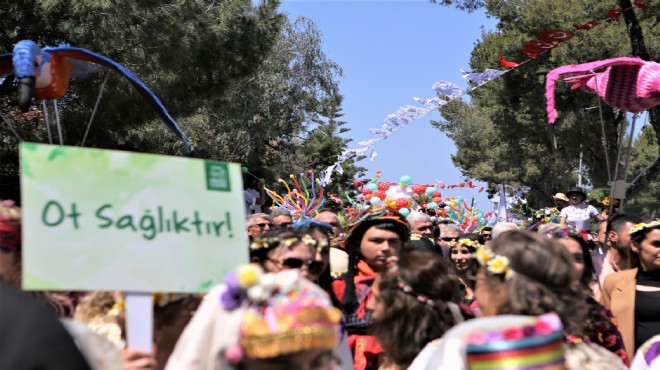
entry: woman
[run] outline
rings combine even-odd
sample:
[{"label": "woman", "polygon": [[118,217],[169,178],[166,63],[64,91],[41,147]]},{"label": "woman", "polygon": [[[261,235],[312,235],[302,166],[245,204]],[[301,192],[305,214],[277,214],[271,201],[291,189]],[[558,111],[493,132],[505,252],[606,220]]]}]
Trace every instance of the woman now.
[{"label": "woman", "polygon": [[474,301],[474,283],[477,271],[479,266],[473,255],[480,246],[478,242],[467,237],[461,237],[457,242],[450,242],[450,260],[453,274],[457,277],[460,283],[460,297],[462,302],[469,305]]},{"label": "woman", "polygon": [[456,323],[463,321],[459,307],[450,301],[456,295],[458,287],[455,281],[449,274],[449,267],[444,259],[434,252],[422,251],[413,251],[402,254],[398,262],[398,267],[380,275],[374,283],[372,292],[375,299],[367,303],[367,308],[373,310],[371,332],[377,338],[384,350],[385,360],[381,370],[395,370],[406,369],[426,344],[441,336]]},{"label": "woman", "polygon": [[605,220],[599,213],[597,209],[592,206],[585,203],[586,195],[582,189],[578,187],[573,187],[566,194],[570,201],[569,205],[561,210],[560,217],[560,223],[564,225],[567,224],[588,235],[590,228],[590,221],[593,217],[598,221]]},{"label": "woman", "polygon": [[372,286],[375,279],[379,273],[386,272],[390,263],[399,256],[401,248],[409,239],[409,226],[404,217],[396,212],[381,208],[371,208],[358,215],[354,221],[349,224],[347,235],[347,250],[349,257],[348,272],[333,282],[333,292],[339,301],[346,320],[349,347],[353,355],[355,370],[379,369],[383,350],[374,336],[370,335],[369,330],[371,323],[372,310],[368,308],[370,302],[373,298]]},{"label": "woman", "polygon": [[224,284],[215,287],[210,291],[190,323],[186,328],[167,365],[167,370],[181,370],[200,369],[279,370],[298,369],[302,370],[335,369],[337,364],[333,351],[342,334],[339,325],[341,314],[339,310],[333,307],[327,294],[317,286],[301,276],[298,270],[283,271],[278,273],[265,274],[257,264],[240,266],[236,271],[227,275]]},{"label": "woman", "polygon": [[332,280],[329,267],[330,259],[330,236],[333,230],[330,224],[312,219],[308,218],[299,221],[293,224],[292,229],[297,232],[309,235],[316,240],[316,246],[314,250],[314,261],[322,264],[321,268],[318,269],[309,274],[308,279],[316,283],[330,294],[331,292],[331,284]]},{"label": "woman", "polygon": [[276,229],[268,232],[260,237],[256,238],[250,245],[250,255],[251,261],[258,264],[267,272],[277,272],[290,269],[300,269],[303,277],[307,278],[319,276],[323,270],[324,263],[315,259],[317,251],[317,242],[312,236],[288,229]]},{"label": "woman", "polygon": [[640,267],[615,273],[606,277],[602,290],[601,301],[603,305],[611,310],[619,322],[619,327],[622,334],[628,355],[632,356],[641,345],[655,335],[660,334],[660,281],[660,219],[652,222],[637,224],[630,230],[632,258],[638,260]]},{"label": "woman", "polygon": [[585,333],[589,341],[605,348],[620,357],[625,365],[630,365],[630,360],[625,349],[622,337],[612,313],[593,298],[592,293],[592,285],[598,284],[588,244],[574,229],[564,225],[547,224],[542,227],[541,233],[558,241],[572,257],[576,275],[585,293],[588,312],[585,322]]}]

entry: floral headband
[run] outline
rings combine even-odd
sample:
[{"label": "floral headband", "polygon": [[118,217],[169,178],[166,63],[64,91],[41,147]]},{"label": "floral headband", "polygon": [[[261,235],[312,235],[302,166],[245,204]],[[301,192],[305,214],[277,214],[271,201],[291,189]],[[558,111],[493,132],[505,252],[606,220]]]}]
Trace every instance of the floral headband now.
[{"label": "floral headband", "polygon": [[307,234],[303,235],[305,236],[299,237],[294,236],[281,239],[282,238],[258,238],[253,241],[250,245],[250,250],[256,250],[264,248],[274,248],[277,246],[281,246],[290,247],[297,243],[301,241],[305,244],[318,250],[322,249],[328,246],[327,240],[323,239],[319,241]]},{"label": "floral headband", "polygon": [[464,246],[472,249],[477,250],[481,245],[478,241],[474,241],[467,239],[461,239],[458,241],[452,241],[449,243],[449,247],[452,248],[457,245],[460,247]]},{"label": "floral headband", "polygon": [[496,275],[503,275],[508,280],[516,273],[510,266],[510,262],[507,257],[495,254],[489,246],[482,246],[473,254],[481,266],[486,267],[489,272]]},{"label": "floral headband", "polygon": [[371,207],[358,214],[355,218],[351,219],[346,227],[346,235],[350,236],[363,222],[383,221],[391,221],[399,224],[403,226],[407,229],[410,227],[409,224],[404,217],[400,214],[384,208],[379,208]]},{"label": "floral headband", "polygon": [[660,219],[647,223],[642,223],[636,224],[630,231],[629,233],[632,237],[632,235],[640,232],[646,229],[650,229],[658,227],[660,227]]}]

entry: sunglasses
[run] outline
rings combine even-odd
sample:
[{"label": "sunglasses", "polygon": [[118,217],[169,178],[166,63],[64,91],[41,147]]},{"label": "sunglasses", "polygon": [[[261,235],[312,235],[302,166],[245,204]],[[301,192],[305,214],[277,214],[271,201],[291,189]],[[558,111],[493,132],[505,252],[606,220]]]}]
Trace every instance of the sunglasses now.
[{"label": "sunglasses", "polygon": [[324,266],[324,262],[313,260],[309,260],[305,261],[301,259],[297,258],[286,258],[280,263],[283,267],[291,269],[299,269],[306,265],[308,270],[311,274],[317,274],[322,272]]},{"label": "sunglasses", "polygon": [[454,241],[458,241],[458,238],[456,237],[441,237],[443,238],[439,238],[443,241],[449,242]]},{"label": "sunglasses", "polygon": [[431,225],[429,226],[425,226],[418,228],[418,231],[425,231],[432,230],[435,228]]},{"label": "sunglasses", "polygon": [[336,228],[340,227],[340,223],[338,222],[330,222],[329,224],[333,227],[338,227]]},{"label": "sunglasses", "polygon": [[260,229],[264,229],[267,225],[269,227],[272,225],[269,223],[257,223],[259,224],[255,224],[248,227],[254,227],[256,226],[260,228]]},{"label": "sunglasses", "polygon": [[482,234],[482,237],[485,239],[492,239],[492,235],[490,234]]},{"label": "sunglasses", "polygon": [[278,225],[278,227],[283,228],[287,228],[292,226],[294,224],[291,222],[284,222],[286,223],[282,223]]}]

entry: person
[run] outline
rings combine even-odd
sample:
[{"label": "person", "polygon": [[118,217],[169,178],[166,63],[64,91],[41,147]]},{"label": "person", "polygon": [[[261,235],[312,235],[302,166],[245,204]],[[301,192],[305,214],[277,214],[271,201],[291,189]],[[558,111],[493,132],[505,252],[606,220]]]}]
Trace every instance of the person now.
[{"label": "person", "polygon": [[340,326],[341,312],[331,304],[329,297],[322,289],[301,276],[299,270],[289,270],[276,273],[265,273],[257,264],[241,265],[225,277],[224,283],[212,288],[181,336],[166,366],[166,370],[220,370],[239,369],[243,370],[334,369],[338,367],[337,361],[338,355],[334,350],[343,336]]},{"label": "person", "polygon": [[602,306],[591,294],[597,284],[597,279],[592,261],[590,257],[590,249],[586,240],[574,229],[567,225],[547,224],[538,232],[558,241],[571,255],[576,274],[575,278],[580,282],[581,288],[585,290],[586,301],[588,312],[585,322],[585,333],[589,341],[601,346],[620,357],[625,365],[630,365],[630,359],[624,347],[623,339],[611,311]]},{"label": "person", "polygon": [[33,297],[5,284],[0,283],[0,369],[24,370],[45,369],[91,370],[89,365],[72,338],[51,310],[41,302]]},{"label": "person", "polygon": [[264,189],[265,181],[264,179],[251,178],[244,174],[243,179],[244,189],[243,193],[245,202],[246,212],[246,216],[262,213],[262,207],[265,203],[266,198]]},{"label": "person", "polygon": [[557,193],[553,196],[553,200],[555,204],[555,207],[560,211],[568,205],[570,201],[568,197],[563,193]]},{"label": "person", "polygon": [[509,231],[514,231],[518,229],[518,227],[515,223],[509,222],[499,222],[494,225],[491,235],[492,233],[492,239],[496,238],[503,233]]},{"label": "person", "polygon": [[476,241],[465,236],[454,242],[450,242],[450,262],[451,270],[460,283],[460,297],[462,302],[469,305],[474,301],[474,281],[478,268],[478,263],[472,256],[481,245]]},{"label": "person", "polygon": [[601,298],[603,305],[611,310],[619,322],[619,327],[622,334],[628,355],[632,356],[641,345],[655,335],[660,334],[660,283],[660,220],[637,224],[630,230],[632,256],[639,261],[639,268],[616,272],[606,277],[603,286]]},{"label": "person", "polygon": [[250,215],[246,217],[246,223],[247,233],[250,240],[251,241],[256,238],[269,231],[272,225],[272,220],[270,216],[264,213],[256,213]]},{"label": "person", "polygon": [[570,204],[561,210],[560,215],[560,223],[569,225],[584,233],[589,234],[590,230],[590,221],[593,217],[598,221],[604,220],[596,208],[585,203],[586,195],[582,188],[578,187],[573,187],[566,194],[570,200]]},{"label": "person", "polygon": [[[293,230],[304,235],[309,235],[316,240],[316,246],[314,250],[314,260],[323,264],[320,268],[314,271],[309,272],[308,279],[316,283],[328,293],[332,298],[332,278],[330,270],[330,236],[332,232],[332,225],[313,219],[307,218],[295,223],[292,227]],[[332,301],[338,308],[339,304],[338,301]]]},{"label": "person", "polygon": [[621,370],[628,369],[617,357],[604,349],[591,343],[566,341],[563,335],[565,331],[558,316],[553,312],[537,316],[517,315],[502,315],[477,318],[458,324],[447,332],[443,337],[428,344],[412,363],[408,370],[450,370],[487,369],[520,369],[571,370],[598,369]]},{"label": "person", "polygon": [[277,272],[290,269],[300,269],[302,277],[317,277],[322,273],[324,266],[324,262],[316,260],[317,247],[318,243],[312,236],[288,229],[275,229],[255,239],[250,243],[250,258],[251,262],[258,264],[267,272]]},{"label": "person", "polygon": [[367,308],[373,310],[371,331],[384,349],[385,358],[381,369],[386,370],[406,369],[426,344],[439,337],[457,323],[464,321],[459,308],[452,300],[458,289],[456,282],[449,274],[449,266],[443,258],[435,253],[422,251],[412,251],[401,255],[395,267],[379,275],[374,283],[372,292],[375,299],[368,302]]},{"label": "person", "polygon": [[409,226],[404,217],[397,212],[382,208],[372,208],[363,211],[349,224],[346,243],[349,260],[347,273],[333,281],[333,292],[339,301],[346,321],[346,329],[348,333],[348,343],[353,355],[355,370],[365,370],[378,369],[383,351],[376,338],[368,334],[371,323],[372,312],[367,306],[368,302],[373,299],[372,285],[378,273],[385,272],[392,260],[398,258],[402,245],[409,240]]},{"label": "person", "polygon": [[272,222],[275,227],[286,228],[293,226],[293,219],[290,212],[285,209],[273,209],[270,215]]},{"label": "person", "polygon": [[331,246],[329,255],[330,257],[330,271],[332,276],[339,276],[347,272],[348,268],[348,255],[345,250],[345,244],[346,236],[342,228],[337,214],[329,210],[321,210],[314,218],[315,220],[326,223],[332,226],[332,229],[330,245]]},{"label": "person", "polygon": [[405,218],[410,225],[411,233],[423,235],[429,238],[433,237],[434,230],[434,226],[429,215],[423,212],[413,211]]},{"label": "person", "polygon": [[656,335],[640,346],[631,365],[630,370],[660,370],[660,335]]},{"label": "person", "polygon": [[441,252],[432,240],[428,237],[424,235],[412,233],[408,242],[404,247],[403,250],[418,251],[427,251],[431,252],[436,253],[441,256]]},{"label": "person", "polygon": [[479,243],[483,245],[489,245],[492,241],[492,233],[493,227],[491,226],[484,226],[479,232]]},{"label": "person", "polygon": [[461,230],[459,225],[451,223],[444,226],[442,229],[438,242],[442,254],[444,258],[449,258],[450,254],[450,250],[449,245],[452,242],[456,242],[463,234]]}]

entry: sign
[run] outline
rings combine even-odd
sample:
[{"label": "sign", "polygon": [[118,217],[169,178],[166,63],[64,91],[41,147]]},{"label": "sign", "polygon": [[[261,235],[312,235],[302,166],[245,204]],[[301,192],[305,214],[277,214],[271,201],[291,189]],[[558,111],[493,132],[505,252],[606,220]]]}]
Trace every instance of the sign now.
[{"label": "sign", "polygon": [[22,143],[20,148],[23,227],[23,288],[30,290],[117,290],[139,292],[203,292],[218,282],[238,264],[248,262],[247,241],[241,170],[238,164],[119,151]]}]

